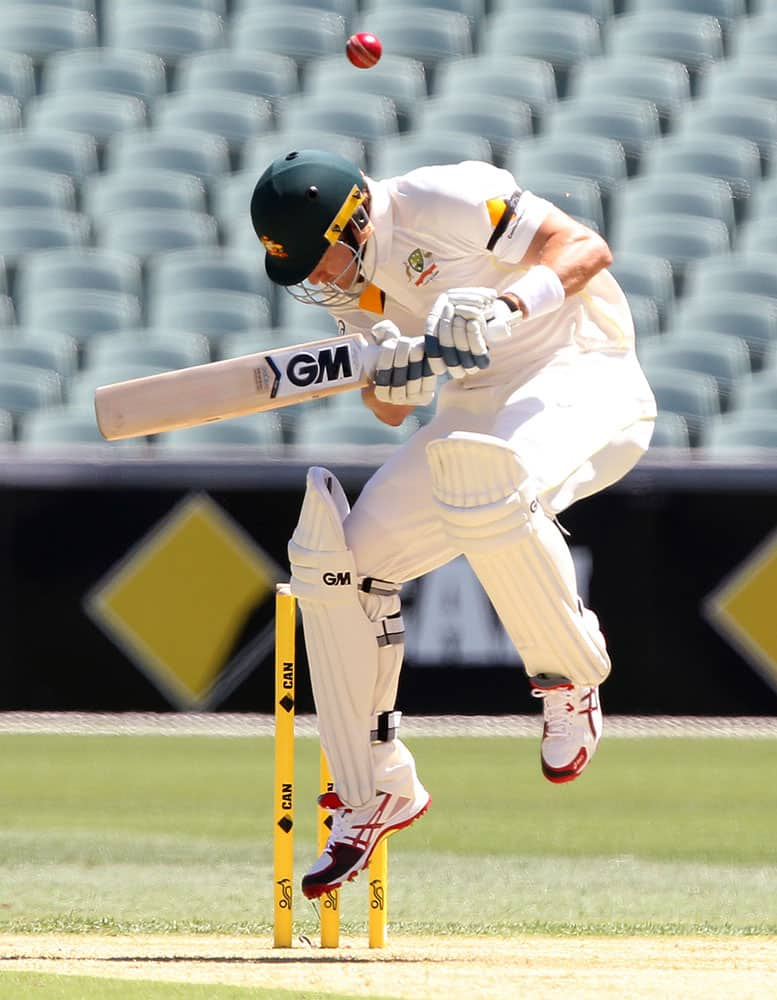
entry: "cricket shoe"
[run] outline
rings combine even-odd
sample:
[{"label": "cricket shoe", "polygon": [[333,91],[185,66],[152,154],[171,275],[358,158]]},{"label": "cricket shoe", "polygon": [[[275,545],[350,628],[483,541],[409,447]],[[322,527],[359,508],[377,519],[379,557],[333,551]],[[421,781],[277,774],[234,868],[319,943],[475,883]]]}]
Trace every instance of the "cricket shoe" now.
[{"label": "cricket shoe", "polygon": [[544,776],[553,783],[562,783],[574,780],[585,770],[597,748],[602,733],[602,714],[597,686],[580,686],[564,683],[542,688],[532,681],[532,696],[543,699],[543,709],[544,723],[541,748],[541,762]]},{"label": "cricket shoe", "polygon": [[430,796],[418,782],[414,799],[381,791],[367,806],[355,809],[345,806],[334,791],[319,795],[318,804],[332,812],[332,828],[323,852],[302,880],[302,891],[306,898],[315,899],[353,879],[367,866],[377,845],[389,835],[408,826],[425,813],[431,802]]}]

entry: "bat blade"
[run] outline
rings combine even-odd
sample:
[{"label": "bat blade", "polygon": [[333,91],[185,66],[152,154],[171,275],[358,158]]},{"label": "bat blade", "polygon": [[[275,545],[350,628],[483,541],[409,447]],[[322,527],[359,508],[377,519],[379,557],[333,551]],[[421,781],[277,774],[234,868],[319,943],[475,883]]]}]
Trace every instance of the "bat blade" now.
[{"label": "bat blade", "polygon": [[374,369],[379,349],[359,333],[342,336],[166,372],[98,387],[95,394],[95,411],[99,430],[108,441],[150,435],[242,415],[275,409],[367,385]]}]

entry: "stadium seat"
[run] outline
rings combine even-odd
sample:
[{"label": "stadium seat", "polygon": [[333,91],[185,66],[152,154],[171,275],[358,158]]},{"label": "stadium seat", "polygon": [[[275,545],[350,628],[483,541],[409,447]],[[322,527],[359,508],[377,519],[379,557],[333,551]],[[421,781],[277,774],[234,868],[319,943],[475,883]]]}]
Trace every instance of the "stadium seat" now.
[{"label": "stadium seat", "polygon": [[664,11],[671,16],[677,12],[685,12],[714,17],[720,22],[723,32],[725,41],[729,38],[737,23],[737,19],[746,14],[746,0],[628,0],[628,9],[630,13],[648,13]]},{"label": "stadium seat", "polygon": [[299,332],[298,342],[338,335],[337,323],[331,314],[323,308],[299,302],[286,292],[281,292],[277,298],[275,327],[297,328]]},{"label": "stadium seat", "polygon": [[623,251],[617,251],[609,269],[629,299],[633,296],[646,296],[656,304],[662,330],[674,308],[675,297],[672,267],[667,259],[648,254]]},{"label": "stadium seat", "polygon": [[344,101],[339,93],[312,95],[304,93],[289,97],[279,112],[279,127],[284,130],[302,132],[312,129],[320,129],[354,137],[367,145],[398,133],[398,124],[396,112],[393,102],[386,98],[372,94],[361,94],[357,103]]},{"label": "stadium seat", "polygon": [[74,374],[78,366],[78,345],[75,339],[68,334],[37,328],[17,327],[10,336],[3,335],[0,339],[0,364],[23,364],[55,372],[63,378],[67,378]]},{"label": "stadium seat", "polygon": [[644,344],[640,352],[641,361],[651,370],[658,366],[707,374],[716,379],[722,409],[727,410],[735,382],[751,373],[749,350],[746,343],[735,335],[718,334],[708,331],[689,330],[685,332],[670,333]]},{"label": "stadium seat", "polygon": [[176,209],[128,209],[109,213],[95,220],[98,246],[145,258],[158,253],[197,247],[218,246],[218,232],[216,220],[208,214]]},{"label": "stadium seat", "polygon": [[[359,4],[357,0],[232,0],[231,7],[232,14],[269,8],[275,9],[280,6],[299,7],[332,13],[340,16],[348,26],[351,21]],[[440,0],[439,6],[443,5],[442,0]]]},{"label": "stadium seat", "polygon": [[[544,15],[544,11],[551,10],[583,14],[593,17],[600,25],[614,14],[613,0],[533,0],[523,5],[540,12]],[[505,11],[509,12],[515,9],[514,0],[491,0],[491,10],[497,12]]]},{"label": "stadium seat", "polygon": [[750,350],[751,367],[755,370],[760,369],[769,350],[777,341],[777,307],[773,299],[746,293],[722,292],[703,296],[699,299],[694,297],[683,300],[673,316],[671,331],[697,331],[724,334],[741,338],[747,342]]},{"label": "stadium seat", "polygon": [[15,420],[32,410],[57,405],[63,401],[63,380],[56,372],[21,363],[3,362],[0,366],[0,409],[11,413]]},{"label": "stadium seat", "polygon": [[577,63],[570,75],[568,93],[569,98],[597,99],[614,97],[637,98],[652,102],[657,109],[663,132],[667,131],[678,114],[691,98],[689,73],[686,66],[680,62],[653,56],[620,56],[616,53]]},{"label": "stadium seat", "polygon": [[777,75],[774,70],[774,57],[767,55],[760,56],[751,55],[740,58],[734,58],[715,62],[710,65],[699,79],[698,93],[700,98],[707,100],[756,97],[777,100]]},{"label": "stadium seat", "polygon": [[536,10],[511,10],[502,12],[494,10],[484,21],[480,38],[479,53],[497,56],[509,55],[542,59],[553,65],[559,97],[566,97],[568,76],[574,66],[601,53],[601,40],[599,24],[593,17],[565,10],[542,10],[539,15]]},{"label": "stadium seat", "polygon": [[[240,357],[263,351],[288,347],[297,345],[312,337],[318,339],[324,339],[321,331],[312,330],[309,338],[306,331],[298,326],[273,326],[259,331],[247,330],[225,335],[218,343],[218,355],[220,359]],[[332,328],[331,333],[335,334],[336,330]]]},{"label": "stadium seat", "polygon": [[598,184],[605,200],[605,218],[607,214],[607,202],[618,185],[626,181],[627,173],[625,154],[622,145],[615,140],[590,136],[582,143],[578,135],[542,135],[520,142],[509,152],[504,165],[512,171],[518,182],[522,183],[523,169],[535,176],[539,171],[560,172],[593,180]]},{"label": "stadium seat", "polygon": [[133,440],[109,442],[103,438],[97,425],[92,407],[87,405],[77,406],[60,405],[46,409],[29,411],[19,420],[18,441],[24,450],[68,448],[72,450],[73,446],[99,444],[107,448],[125,448],[129,446],[138,446],[138,442]]},{"label": "stadium seat", "polygon": [[642,215],[617,218],[610,235],[610,242],[616,254],[622,251],[636,252],[664,258],[672,264],[676,292],[682,293],[685,270],[689,263],[698,259],[728,252],[730,247],[728,228],[719,220],[679,213],[647,213]]},{"label": "stadium seat", "polygon": [[135,168],[137,169],[104,172],[92,175],[82,183],[81,194],[82,207],[93,219],[117,210],[140,209],[175,209],[202,212],[206,211],[206,194],[204,185],[199,178],[192,175],[170,170]]},{"label": "stadium seat", "polygon": [[6,267],[5,262],[0,256],[0,294],[8,294],[9,290],[9,283],[8,270]]},{"label": "stadium seat", "polygon": [[[213,13],[223,18],[227,12],[228,5],[226,0],[141,0],[141,4],[146,4],[156,8],[182,7],[191,11],[205,11]],[[114,16],[116,9],[126,5],[126,0],[99,0],[103,21],[107,22]]]},{"label": "stadium seat", "polygon": [[370,173],[377,178],[396,176],[422,166],[456,163],[465,160],[476,160],[494,162],[490,144],[483,136],[455,132],[425,131],[408,133],[376,144],[372,151]]},{"label": "stadium seat", "polygon": [[732,410],[739,411],[750,410],[771,410],[777,413],[777,372],[771,368],[757,372],[735,383],[732,395]]},{"label": "stadium seat", "polygon": [[681,414],[668,411],[660,411],[657,416],[653,433],[650,443],[650,448],[672,448],[686,450],[690,447],[688,429],[685,419]]},{"label": "stadium seat", "polygon": [[612,211],[613,218],[628,218],[660,213],[681,213],[721,220],[732,235],[735,229],[735,216],[731,189],[726,182],[717,178],[688,173],[676,173],[661,172],[643,174],[632,179],[618,190],[613,198]]},{"label": "stadium seat", "polygon": [[67,247],[84,246],[89,242],[90,224],[86,216],[80,213],[53,210],[46,208],[22,208],[0,208],[0,253],[8,264],[16,265],[22,256],[32,251]]},{"label": "stadium seat", "polygon": [[20,102],[14,97],[6,95],[0,94],[0,133],[20,129],[22,122]]},{"label": "stadium seat", "polygon": [[412,122],[414,113],[427,96],[427,85],[424,67],[419,61],[398,55],[384,54],[379,63],[366,73],[353,66],[339,54],[310,62],[305,71],[305,93],[312,97],[337,95],[342,102],[348,94],[369,94],[387,98],[394,104],[400,129],[405,130]]},{"label": "stadium seat", "polygon": [[214,180],[210,188],[211,210],[223,229],[228,229],[238,221],[250,225],[248,215],[252,194],[261,171],[254,169],[243,169],[220,177]]},{"label": "stadium seat", "polygon": [[642,156],[647,147],[660,136],[659,112],[653,103],[640,98],[599,95],[593,98],[570,98],[553,106],[542,122],[542,134],[566,136],[576,134],[582,137],[595,136],[616,140],[622,145],[626,158],[627,171],[631,174],[636,173]]},{"label": "stadium seat", "polygon": [[[187,92],[198,91],[224,91],[240,93],[265,98],[273,103],[299,91],[299,83],[297,65],[291,57],[269,52],[235,51],[231,49],[218,49],[193,54],[180,59],[176,67],[176,90]],[[343,62],[340,55],[337,62]]]},{"label": "stadium seat", "polygon": [[[374,11],[401,8],[411,11],[416,8],[428,9],[432,7],[438,9],[467,15],[474,30],[486,12],[487,0],[433,0],[380,0],[361,0],[360,9],[365,14],[371,15]],[[254,2],[254,0],[246,0],[246,2]],[[306,2],[306,0],[299,0],[299,2]]]},{"label": "stadium seat", "polygon": [[64,7],[31,5],[20,2],[3,8],[2,48],[6,51],[22,53],[37,61],[41,61],[51,54],[60,50],[80,48],[97,45],[97,27],[94,15],[86,11],[68,9]]},{"label": "stadium seat", "polygon": [[35,93],[35,67],[32,59],[22,53],[4,51],[0,50],[0,93],[13,97],[23,106],[27,99]]},{"label": "stadium seat", "polygon": [[129,95],[88,91],[69,91],[62,93],[48,93],[29,99],[25,107],[26,128],[31,131],[59,129],[93,136],[98,143],[105,143],[116,133],[145,126],[146,121],[146,107],[142,101]]},{"label": "stadium seat", "polygon": [[141,324],[141,308],[139,300],[134,296],[123,293],[80,289],[54,289],[42,291],[25,298],[20,307],[20,317],[24,324],[66,333],[81,343],[94,334],[130,328]]},{"label": "stadium seat", "polygon": [[732,190],[736,218],[739,222],[746,214],[748,202],[761,178],[760,154],[757,146],[749,140],[729,136],[723,144],[712,134],[670,135],[655,143],[646,151],[642,166],[642,173],[688,173],[716,177],[728,183]]},{"label": "stadium seat", "polygon": [[629,14],[609,20],[604,32],[604,48],[607,53],[624,57],[651,56],[682,62],[689,70],[692,93],[695,93],[698,77],[712,61],[722,58],[724,54],[722,30],[719,22],[716,18],[685,11],[650,10],[640,13]]},{"label": "stadium seat", "polygon": [[173,452],[194,450],[203,451],[213,447],[222,453],[225,446],[281,447],[283,443],[281,425],[278,415],[273,413],[259,413],[225,420],[212,422],[195,427],[187,428],[156,435],[154,439],[155,449],[165,452]]},{"label": "stadium seat", "polygon": [[661,321],[656,301],[647,295],[633,293],[627,296],[631,312],[638,352],[642,344],[659,336],[661,332]]},{"label": "stadium seat", "polygon": [[489,142],[494,162],[501,165],[508,151],[515,142],[533,135],[531,107],[523,101],[505,97],[493,102],[485,102],[480,94],[468,95],[460,94],[448,97],[437,97],[428,99],[420,105],[414,123],[413,130],[422,134],[434,131],[480,136]]},{"label": "stadium seat", "polygon": [[645,366],[646,374],[657,401],[659,412],[666,411],[680,414],[686,421],[691,446],[695,447],[701,439],[703,428],[707,422],[719,415],[720,408],[717,384],[713,377],[705,374],[662,367],[650,369]]},{"label": "stadium seat", "polygon": [[739,229],[737,248],[745,252],[762,253],[777,255],[777,233],[775,229],[775,217],[767,217],[762,220],[754,216]]},{"label": "stadium seat", "polygon": [[142,294],[142,274],[138,258],[134,256],[90,247],[80,247],[46,251],[28,255],[22,260],[17,268],[14,294],[23,312],[26,302],[41,294],[41,290],[52,291],[59,289],[103,291],[128,294],[140,298]]},{"label": "stadium seat", "polygon": [[506,98],[525,102],[531,108],[535,130],[546,111],[557,99],[556,81],[553,67],[548,61],[530,57],[510,56],[490,56],[477,54],[467,58],[444,61],[436,68],[434,96],[450,98],[462,95],[478,95],[489,98]]},{"label": "stadium seat", "polygon": [[752,141],[758,146],[763,169],[769,172],[777,149],[777,102],[773,99],[750,96],[744,102],[741,96],[726,97],[719,95],[712,99],[698,99],[690,104],[678,123],[677,130],[679,134],[702,133],[730,138],[736,137]]},{"label": "stadium seat", "polygon": [[271,302],[261,296],[240,292],[208,289],[204,291],[184,291],[155,298],[150,305],[150,320],[154,326],[186,330],[203,334],[216,344],[224,335],[244,330],[256,331],[270,326],[272,322]]},{"label": "stadium seat", "polygon": [[14,440],[14,419],[12,414],[6,410],[0,410],[0,441],[5,442],[10,442]]},{"label": "stadium seat", "polygon": [[246,141],[272,130],[274,125],[272,106],[267,99],[241,93],[199,89],[195,91],[174,91],[156,100],[153,106],[152,114],[155,127],[162,131],[169,129],[194,129],[223,137],[233,152],[238,151]]},{"label": "stadium seat", "polygon": [[309,9],[302,15],[293,5],[285,6],[279,5],[271,8],[239,11],[234,13],[229,22],[230,47],[237,51],[266,51],[290,57],[299,65],[303,66],[313,59],[343,52],[346,39],[345,23],[342,18],[328,11]]},{"label": "stadium seat", "polygon": [[409,417],[400,427],[392,427],[379,421],[368,412],[355,414],[351,412],[331,413],[327,411],[325,415],[319,409],[309,408],[296,413],[293,427],[294,443],[300,446],[345,445],[391,445],[396,446],[404,442],[419,425]]},{"label": "stadium seat", "polygon": [[10,167],[39,169],[71,176],[76,182],[98,169],[97,146],[95,139],[91,136],[60,130],[23,130],[0,134],[0,172]]},{"label": "stadium seat", "polygon": [[773,57],[777,51],[777,20],[772,11],[742,19],[732,35],[730,45],[731,56],[738,61],[749,60],[753,58]]},{"label": "stadium seat", "polygon": [[535,174],[527,170],[522,170],[520,182],[522,187],[541,197],[545,198],[574,218],[584,218],[594,223],[597,231],[604,232],[604,218],[601,193],[598,184],[592,179],[564,174],[541,171]]},{"label": "stadium seat", "polygon": [[158,56],[166,62],[174,65],[178,59],[191,53],[218,48],[224,43],[223,21],[214,11],[189,9],[178,5],[162,5],[144,2],[117,3],[104,20],[105,43],[109,46],[143,51]]},{"label": "stadium seat", "polygon": [[244,146],[240,160],[240,170],[255,170],[257,179],[275,158],[294,150],[314,148],[336,153],[351,160],[361,168],[366,168],[366,157],[364,143],[354,136],[336,134],[322,129],[281,130],[248,141]]},{"label": "stadium seat", "polygon": [[385,51],[419,61],[424,65],[431,88],[434,82],[434,71],[437,64],[446,59],[456,59],[468,56],[473,52],[472,28],[468,16],[450,10],[427,8],[421,18],[400,8],[392,7],[362,14],[354,21],[354,30],[372,32],[380,38]]},{"label": "stadium seat", "polygon": [[86,367],[141,363],[173,369],[208,363],[211,359],[209,343],[205,336],[187,331],[151,328],[134,328],[91,337],[85,348]]},{"label": "stadium seat", "polygon": [[275,288],[266,275],[261,254],[241,254],[223,247],[216,249],[178,251],[165,254],[153,262],[148,275],[148,297],[150,301],[165,295],[213,290],[259,295],[269,300],[273,300]]},{"label": "stadium seat", "polygon": [[8,167],[0,172],[0,207],[5,208],[23,207],[38,208],[47,208],[56,210],[75,211],[76,207],[75,186],[72,179],[64,175],[43,170]]},{"label": "stadium seat", "polygon": [[170,169],[195,175],[207,182],[220,174],[229,172],[230,168],[228,142],[219,136],[197,130],[185,129],[152,129],[117,134],[109,143],[106,150],[106,169],[111,170],[133,169],[138,167]]},{"label": "stadium seat", "polygon": [[748,293],[772,298],[777,305],[777,268],[774,256],[769,254],[741,252],[737,250],[730,254],[698,261],[686,274],[686,291],[689,298],[694,297],[701,300],[717,293]]},{"label": "stadium seat", "polygon": [[132,379],[160,373],[165,370],[164,366],[134,363],[92,366],[79,371],[67,382],[67,400],[70,405],[77,406],[87,406],[93,409],[95,392],[98,387]]},{"label": "stadium seat", "polygon": [[105,47],[69,50],[52,54],[46,60],[42,70],[41,93],[62,94],[73,92],[108,92],[127,95],[149,103],[166,91],[165,63],[157,56],[147,52]]},{"label": "stadium seat", "polygon": [[7,332],[7,328],[15,326],[16,320],[16,308],[13,299],[7,295],[0,295],[0,328],[3,334]]},{"label": "stadium seat", "polygon": [[721,458],[753,451],[767,450],[770,454],[770,462],[777,453],[777,412],[750,410],[745,411],[734,411],[708,423],[704,429],[701,444],[707,456]]}]

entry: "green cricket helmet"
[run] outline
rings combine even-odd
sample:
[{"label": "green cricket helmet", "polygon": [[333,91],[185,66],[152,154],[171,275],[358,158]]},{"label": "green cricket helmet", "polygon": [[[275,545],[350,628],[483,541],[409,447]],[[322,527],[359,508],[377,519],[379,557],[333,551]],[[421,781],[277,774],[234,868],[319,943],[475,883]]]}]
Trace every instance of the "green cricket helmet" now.
[{"label": "green cricket helmet", "polygon": [[250,212],[253,226],[260,241],[266,250],[265,267],[268,275],[273,282],[286,286],[296,285],[304,281],[317,265],[328,248],[338,240],[352,216],[365,198],[365,185],[363,177],[357,166],[341,156],[320,150],[299,150],[274,160],[258,180],[252,196]]}]

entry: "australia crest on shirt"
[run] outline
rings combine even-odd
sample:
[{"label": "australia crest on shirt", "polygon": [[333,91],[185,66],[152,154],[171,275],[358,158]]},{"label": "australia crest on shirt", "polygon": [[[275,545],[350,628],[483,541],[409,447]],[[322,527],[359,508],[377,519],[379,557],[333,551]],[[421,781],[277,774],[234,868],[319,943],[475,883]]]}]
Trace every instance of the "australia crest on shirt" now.
[{"label": "australia crest on shirt", "polygon": [[405,262],[405,271],[407,280],[412,282],[418,287],[425,285],[439,275],[439,270],[433,259],[431,252],[416,247],[408,256]]}]

